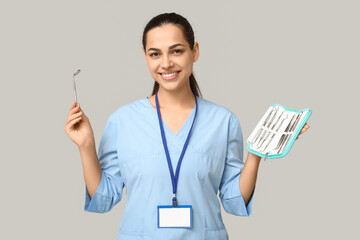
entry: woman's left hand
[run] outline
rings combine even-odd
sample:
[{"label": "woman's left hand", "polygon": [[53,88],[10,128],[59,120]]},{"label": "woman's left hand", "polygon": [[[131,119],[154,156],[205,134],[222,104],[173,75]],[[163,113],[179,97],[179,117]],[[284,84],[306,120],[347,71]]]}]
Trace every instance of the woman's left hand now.
[{"label": "woman's left hand", "polygon": [[299,139],[300,134],[301,134],[307,131],[310,127],[306,122],[299,134],[297,138],[296,139],[296,140]]}]

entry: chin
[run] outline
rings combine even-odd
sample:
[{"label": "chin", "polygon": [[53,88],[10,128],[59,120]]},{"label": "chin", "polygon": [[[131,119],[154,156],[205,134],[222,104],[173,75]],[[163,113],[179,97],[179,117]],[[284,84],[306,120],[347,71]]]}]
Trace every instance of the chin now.
[{"label": "chin", "polygon": [[175,83],[173,84],[167,84],[159,85],[161,88],[167,91],[172,92],[180,91],[182,89],[186,87],[182,85],[177,84],[179,83]]}]

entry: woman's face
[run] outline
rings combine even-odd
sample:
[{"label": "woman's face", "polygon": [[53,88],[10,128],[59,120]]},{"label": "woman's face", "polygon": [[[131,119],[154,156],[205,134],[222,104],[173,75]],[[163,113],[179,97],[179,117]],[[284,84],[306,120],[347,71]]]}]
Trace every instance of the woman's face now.
[{"label": "woman's face", "polygon": [[189,78],[193,69],[193,62],[197,61],[199,54],[199,47],[197,41],[194,46],[192,51],[187,41],[186,41],[180,28],[172,24],[167,24],[160,27],[153,28],[147,32],[146,53],[144,49],[143,49],[145,57],[150,73],[154,80],[158,82],[160,87],[170,91],[178,90],[184,87],[189,89]]}]

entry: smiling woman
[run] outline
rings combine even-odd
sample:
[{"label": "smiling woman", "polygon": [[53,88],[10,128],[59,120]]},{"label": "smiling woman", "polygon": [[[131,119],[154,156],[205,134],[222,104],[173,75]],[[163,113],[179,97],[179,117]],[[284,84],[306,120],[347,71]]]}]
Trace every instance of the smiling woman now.
[{"label": "smiling woman", "polygon": [[193,63],[199,59],[199,44],[195,42],[193,30],[185,18],[175,13],[166,13],[153,17],[144,29],[142,50],[150,73],[154,81],[154,86],[152,95],[120,107],[109,117],[96,154],[95,141],[89,120],[80,108],[73,103],[65,126],[65,130],[78,147],[80,152],[86,185],[84,211],[103,213],[111,210],[122,198],[124,185],[127,190],[127,199],[118,234],[118,239],[126,240],[141,239],[181,239],[194,240],[203,239],[224,240],[229,238],[222,220],[219,198],[225,211],[231,214],[242,216],[250,216],[252,209],[252,201],[259,164],[261,158],[249,152],[245,164],[243,160],[243,139],[241,127],[238,118],[229,109],[202,98],[198,85],[193,75]]},{"label": "smiling woman", "polygon": [[[142,41],[145,58],[152,76],[155,80],[152,95],[154,95],[159,88],[159,84],[162,84],[161,80],[157,81],[160,74],[160,79],[165,80],[171,80],[179,78],[183,80],[182,83],[190,84],[190,88],[194,90],[197,96],[201,96],[200,89],[192,72],[193,62],[196,62],[199,56],[199,44],[195,41],[194,32],[189,22],[183,17],[174,13],[166,14],[161,14],[151,19],[144,29]],[[176,71],[178,74],[174,76],[163,76],[167,74],[172,74]]]},{"label": "smiling woman", "polygon": [[[153,28],[147,32],[143,49],[145,57],[150,73],[155,81],[154,91],[156,92],[156,88],[160,87],[163,91],[190,92],[191,86],[189,79],[192,74],[193,66],[193,62],[197,61],[199,54],[199,46],[197,42],[191,47],[184,36],[181,27],[171,24],[167,24],[162,26]],[[194,83],[196,83],[195,77],[193,79]]]}]

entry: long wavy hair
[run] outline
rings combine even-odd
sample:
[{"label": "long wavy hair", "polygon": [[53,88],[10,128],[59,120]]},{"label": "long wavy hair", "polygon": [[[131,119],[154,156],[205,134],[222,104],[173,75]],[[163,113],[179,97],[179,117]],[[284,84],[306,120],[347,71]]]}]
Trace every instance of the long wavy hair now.
[{"label": "long wavy hair", "polygon": [[[154,28],[162,26],[166,24],[173,24],[177,26],[182,30],[183,34],[192,51],[195,41],[193,29],[187,19],[180,15],[173,12],[174,13],[163,13],[156,16],[151,19],[144,28],[142,40],[143,47],[146,52],[146,42],[147,40],[146,36],[148,31]],[[195,92],[196,96],[202,97],[202,95],[199,87],[193,73],[192,72],[189,78],[190,84],[191,89]],[[155,80],[152,93],[153,96],[159,88],[159,84]]]}]

